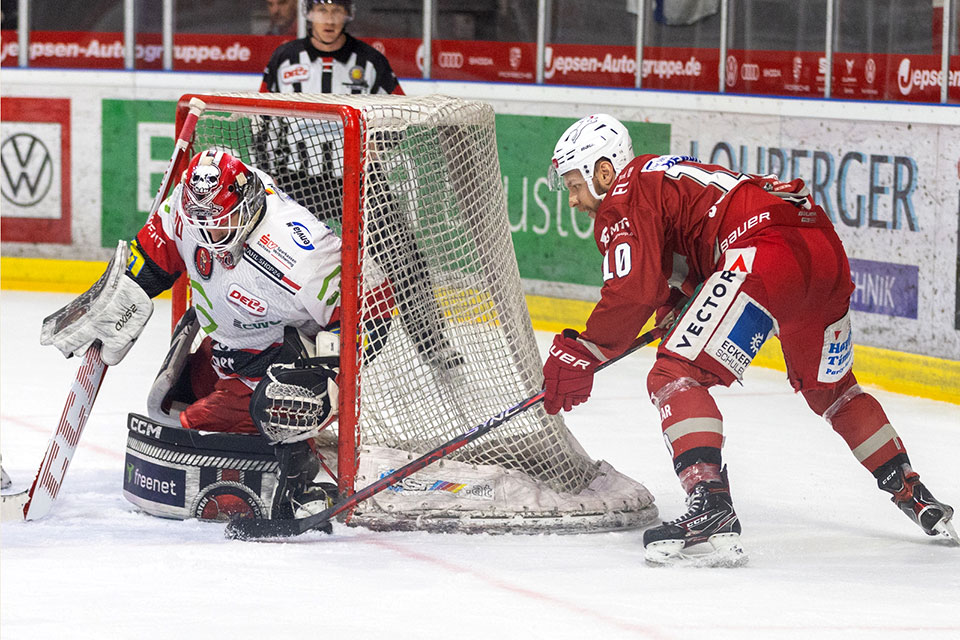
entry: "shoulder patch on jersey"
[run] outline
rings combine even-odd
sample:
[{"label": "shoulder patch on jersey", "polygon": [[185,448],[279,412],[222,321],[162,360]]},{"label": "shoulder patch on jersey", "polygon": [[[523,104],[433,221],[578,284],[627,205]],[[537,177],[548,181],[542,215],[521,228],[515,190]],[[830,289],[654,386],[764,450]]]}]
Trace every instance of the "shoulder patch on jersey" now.
[{"label": "shoulder patch on jersey", "polygon": [[307,251],[311,251],[315,249],[312,240],[312,236],[306,226],[301,223],[296,221],[286,223],[290,229],[291,237],[297,246]]},{"label": "shoulder patch on jersey", "polygon": [[197,271],[201,278],[205,280],[209,280],[213,270],[213,261],[210,252],[207,248],[198,245],[195,250],[194,255],[194,260]]},{"label": "shoulder patch on jersey", "polygon": [[664,155],[651,159],[643,166],[642,171],[665,171],[679,163],[685,161],[700,162],[696,157],[677,155]]},{"label": "shoulder patch on jersey", "polygon": [[301,63],[284,68],[279,72],[279,81],[284,84],[292,84],[308,80],[310,76],[310,66]]},{"label": "shoulder patch on jersey", "polygon": [[629,221],[627,217],[623,217],[615,223],[603,227],[600,236],[601,243],[605,246],[607,245],[615,238],[622,235],[632,235]]}]

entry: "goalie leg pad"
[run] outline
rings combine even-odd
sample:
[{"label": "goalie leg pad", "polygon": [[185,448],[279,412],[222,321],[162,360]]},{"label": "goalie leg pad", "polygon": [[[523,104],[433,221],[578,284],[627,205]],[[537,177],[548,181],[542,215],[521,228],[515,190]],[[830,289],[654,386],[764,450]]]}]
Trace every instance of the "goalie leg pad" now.
[{"label": "goalie leg pad", "polygon": [[233,517],[269,518],[273,516],[273,503],[276,490],[278,465],[273,448],[265,443],[259,435],[206,434],[158,423],[143,416],[131,413],[128,417],[128,432],[123,487],[123,496],[146,513],[166,518],[226,521]]}]

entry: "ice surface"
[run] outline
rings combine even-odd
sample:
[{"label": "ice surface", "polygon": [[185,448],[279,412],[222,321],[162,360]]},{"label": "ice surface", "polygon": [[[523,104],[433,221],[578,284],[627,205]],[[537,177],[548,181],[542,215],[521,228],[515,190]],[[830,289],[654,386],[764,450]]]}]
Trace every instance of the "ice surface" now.
[{"label": "ice surface", "polygon": [[[311,534],[282,545],[225,541],[220,524],[161,520],[138,512],[121,495],[126,413],[144,410],[146,393],[164,354],[169,333],[169,304],[160,300],[150,326],[123,363],[110,369],[57,502],[46,520],[3,524],[0,536],[0,633],[3,639],[66,638],[377,638],[748,638],[960,638],[960,548],[927,536],[897,511],[828,426],[809,411],[778,371],[750,369],[745,387],[716,392],[726,420],[725,458],[751,564],[741,570],[648,568],[642,561],[641,532],[572,536],[478,536],[372,532],[335,526],[333,535]],[[3,291],[0,295],[0,440],[4,465],[19,490],[30,484],[79,363],[38,344],[41,320],[73,296]],[[599,374],[593,398],[566,418],[585,450],[641,481],[655,494],[663,517],[671,518],[683,511],[683,499],[661,438],[656,413],[644,397],[644,379],[654,353],[648,349]],[[960,508],[956,463],[960,453],[960,406],[876,391],[926,483],[938,497]],[[551,337],[539,334],[542,349]]]}]

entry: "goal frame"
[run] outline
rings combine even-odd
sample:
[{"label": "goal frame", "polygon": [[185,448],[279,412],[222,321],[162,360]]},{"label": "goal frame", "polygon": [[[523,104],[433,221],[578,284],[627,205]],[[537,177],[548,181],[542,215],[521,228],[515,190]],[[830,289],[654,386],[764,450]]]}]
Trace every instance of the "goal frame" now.
[{"label": "goal frame", "polygon": [[[359,435],[357,424],[357,377],[359,364],[355,331],[346,330],[359,325],[359,294],[362,284],[359,262],[362,221],[363,168],[366,155],[362,122],[358,108],[342,105],[290,101],[280,104],[275,100],[191,93],[183,95],[177,103],[175,131],[180,131],[189,111],[190,101],[195,98],[202,100],[208,111],[274,116],[308,115],[340,120],[344,131],[343,204],[341,242],[341,299],[340,366],[338,407],[337,474],[338,492],[342,497],[354,493],[357,470],[357,439]],[[172,327],[185,312],[189,301],[189,285],[185,275],[180,277],[173,288]],[[185,170],[194,153],[192,138],[187,152],[173,169],[175,177]]]}]

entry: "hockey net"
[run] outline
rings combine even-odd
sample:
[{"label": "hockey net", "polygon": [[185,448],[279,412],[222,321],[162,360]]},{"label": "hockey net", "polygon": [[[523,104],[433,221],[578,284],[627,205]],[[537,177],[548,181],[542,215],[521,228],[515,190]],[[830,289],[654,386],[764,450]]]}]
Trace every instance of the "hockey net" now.
[{"label": "hockey net", "polygon": [[[336,467],[341,494],[363,486],[537,392],[542,386],[541,365],[512,245],[497,153],[493,112],[489,105],[442,96],[393,96],[278,94],[223,94],[183,97],[180,116],[191,97],[199,97],[207,106],[197,125],[192,152],[214,147],[225,149],[272,175],[280,188],[340,234],[343,239],[340,422],[320,435],[321,450],[330,469]],[[430,529],[464,531],[600,531],[645,526],[657,516],[652,497],[642,485],[587,455],[558,416],[548,416],[540,404],[453,454],[361,504],[347,521],[378,529]]]}]

